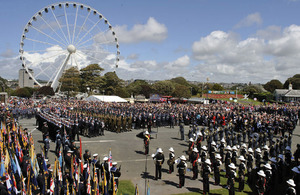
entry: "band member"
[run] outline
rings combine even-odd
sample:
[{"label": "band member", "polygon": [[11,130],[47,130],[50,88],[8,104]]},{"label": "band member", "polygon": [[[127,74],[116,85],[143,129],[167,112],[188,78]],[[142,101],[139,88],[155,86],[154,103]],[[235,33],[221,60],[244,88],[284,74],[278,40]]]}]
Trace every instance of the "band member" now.
[{"label": "band member", "polygon": [[173,171],[174,173],[174,169],[175,157],[174,150],[171,146],[169,150],[170,151],[169,156],[169,161],[168,159],[167,163],[169,166],[169,173],[170,175]]},{"label": "band member", "polygon": [[157,153],[152,155],[156,165],[155,178],[156,179],[154,180],[161,179],[161,170],[162,164],[163,164],[165,160],[163,152],[161,148],[158,148]]},{"label": "band member", "polygon": [[180,160],[177,166],[178,170],[179,178],[179,188],[182,188],[184,186],[185,182],[185,176],[187,164],[186,163],[186,158],[183,154],[180,158]]},{"label": "band member", "polygon": [[150,140],[150,136],[148,131],[145,131],[144,136],[144,143],[145,151],[145,155],[149,154],[149,148]]},{"label": "band member", "polygon": [[192,179],[194,180],[198,178],[198,164],[199,154],[197,148],[194,148],[192,153],[190,161],[192,164],[193,177]]}]

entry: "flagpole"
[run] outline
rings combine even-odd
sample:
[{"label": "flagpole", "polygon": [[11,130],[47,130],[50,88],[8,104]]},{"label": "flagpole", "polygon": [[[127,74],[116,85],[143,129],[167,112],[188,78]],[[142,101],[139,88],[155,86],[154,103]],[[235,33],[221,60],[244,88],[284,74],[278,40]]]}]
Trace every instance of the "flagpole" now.
[{"label": "flagpole", "polygon": [[147,159],[148,155],[146,155],[145,168],[145,175],[144,173],[145,179],[145,195],[146,195],[147,191],[147,179],[146,175],[147,171]]}]

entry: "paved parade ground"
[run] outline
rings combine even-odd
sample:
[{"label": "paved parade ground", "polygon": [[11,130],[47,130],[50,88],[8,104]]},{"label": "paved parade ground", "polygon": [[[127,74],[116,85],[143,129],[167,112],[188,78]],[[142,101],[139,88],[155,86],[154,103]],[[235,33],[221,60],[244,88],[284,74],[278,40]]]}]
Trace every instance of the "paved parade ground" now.
[{"label": "paved parade ground", "polygon": [[[188,147],[188,142],[180,140],[179,127],[172,129],[165,127],[152,130],[159,133],[155,134],[151,134],[150,149],[148,158],[144,154],[144,148],[143,139],[136,136],[136,135],[144,130],[135,130],[118,134],[113,132],[105,131],[105,136],[102,136],[89,138],[81,136],[83,151],[89,148],[91,155],[98,153],[100,158],[100,162],[102,162],[103,157],[108,155],[109,150],[111,149],[113,161],[118,161],[118,168],[121,164],[121,175],[120,180],[131,180],[133,184],[138,186],[140,194],[144,194],[145,188],[145,176],[149,182],[151,194],[175,194],[189,192],[199,192],[203,188],[200,176],[198,180],[191,180],[192,176],[192,172],[187,172],[186,183],[184,188],[177,188],[179,181],[176,168],[175,173],[167,174],[168,168],[167,162],[169,154],[168,148],[173,147],[175,151],[176,158],[184,154]],[[35,118],[31,119],[22,119],[19,121],[23,128],[28,128],[30,133],[32,133],[35,144],[36,152],[40,153],[40,145],[43,146],[42,139],[42,133],[36,129],[35,122]],[[162,179],[158,181],[154,180],[155,170],[154,162],[151,157],[158,147],[163,149],[165,156],[165,162],[163,165],[163,172]],[[296,151],[296,144],[300,142],[300,126],[297,126],[294,132],[292,146],[292,151]],[[48,155],[50,164],[54,164],[55,154],[54,155],[55,143],[51,141],[50,151]],[[210,188],[213,189],[221,188],[220,186],[216,186],[211,183]],[[189,128],[186,125],[185,130],[185,134],[187,134]],[[78,147],[80,142],[75,142]],[[192,166],[188,163],[188,169]],[[212,177],[209,181],[213,181]]]}]

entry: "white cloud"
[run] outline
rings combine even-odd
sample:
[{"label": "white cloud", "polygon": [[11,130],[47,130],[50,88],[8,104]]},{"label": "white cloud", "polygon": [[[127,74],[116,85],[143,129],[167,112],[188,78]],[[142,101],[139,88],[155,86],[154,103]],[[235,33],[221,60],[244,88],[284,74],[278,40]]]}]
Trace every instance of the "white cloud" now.
[{"label": "white cloud", "polygon": [[119,42],[122,43],[136,43],[145,41],[154,42],[160,42],[166,39],[167,37],[168,31],[165,25],[158,22],[152,17],[150,17],[147,22],[146,24],[137,24],[132,27],[132,29],[128,29],[127,25],[119,26],[117,26],[113,29],[115,30],[118,37]]},{"label": "white cloud", "polygon": [[127,59],[134,60],[135,60],[139,58],[139,54],[133,53],[134,54],[130,54],[127,58]]},{"label": "white cloud", "polygon": [[10,58],[14,56],[15,56],[15,52],[11,49],[6,49],[5,51],[0,54],[0,56],[6,58]]},{"label": "white cloud", "polygon": [[251,14],[247,16],[247,17],[243,19],[236,25],[235,24],[235,28],[248,27],[254,25],[261,25],[263,22],[262,17],[261,19],[260,13],[256,12],[256,13]]},{"label": "white cloud", "polygon": [[[199,41],[195,41],[192,47],[193,51],[193,58],[200,63],[196,67],[197,71],[201,71],[203,75],[212,74],[211,80],[215,82],[266,82],[274,78],[284,81],[289,77],[299,72],[300,50],[300,26],[292,25],[278,32],[280,28],[275,26],[269,27],[264,30],[260,30],[257,37],[250,37],[244,40],[238,40],[235,36],[231,36],[231,33],[227,33],[222,31],[214,31],[205,37],[201,37]],[[267,33],[271,31],[277,33]]]}]

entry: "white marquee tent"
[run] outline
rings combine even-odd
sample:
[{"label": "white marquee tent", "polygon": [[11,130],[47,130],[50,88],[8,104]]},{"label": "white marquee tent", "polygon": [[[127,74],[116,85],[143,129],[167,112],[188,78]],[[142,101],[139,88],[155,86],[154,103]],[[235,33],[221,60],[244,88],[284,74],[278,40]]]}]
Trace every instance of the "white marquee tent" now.
[{"label": "white marquee tent", "polygon": [[117,102],[119,103],[126,102],[128,101],[118,96],[101,95],[92,95],[86,98],[87,101],[96,101],[111,102]]}]

